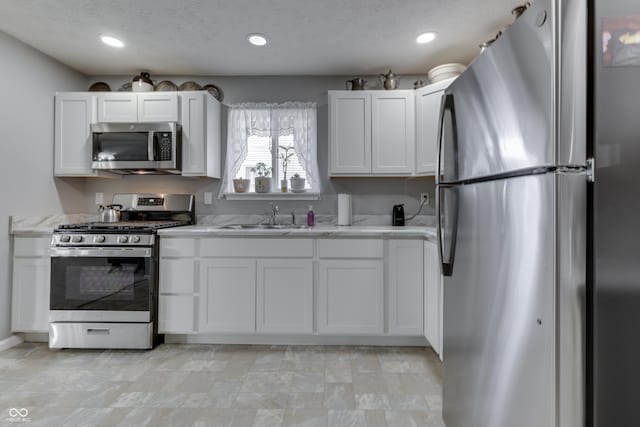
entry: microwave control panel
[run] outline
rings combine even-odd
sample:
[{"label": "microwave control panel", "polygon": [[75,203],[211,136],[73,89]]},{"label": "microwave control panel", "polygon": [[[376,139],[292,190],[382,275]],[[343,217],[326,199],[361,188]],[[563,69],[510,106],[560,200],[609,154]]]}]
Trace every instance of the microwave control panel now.
[{"label": "microwave control panel", "polygon": [[158,139],[158,156],[157,160],[162,161],[170,161],[172,157],[172,140],[171,136],[172,136],[170,132],[159,132],[155,134]]}]

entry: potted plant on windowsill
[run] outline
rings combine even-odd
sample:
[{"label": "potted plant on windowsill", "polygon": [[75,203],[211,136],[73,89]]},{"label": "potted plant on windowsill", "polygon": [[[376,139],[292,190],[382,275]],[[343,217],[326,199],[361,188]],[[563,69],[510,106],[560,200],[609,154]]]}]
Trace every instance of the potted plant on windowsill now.
[{"label": "potted plant on windowsill", "polygon": [[254,178],[255,186],[255,193],[269,193],[271,189],[271,179],[269,176],[271,173],[272,168],[267,166],[264,162],[258,162],[255,167],[251,169],[251,172],[259,174]]},{"label": "potted plant on windowsill", "polygon": [[[278,147],[284,151],[280,153],[280,159],[282,163],[283,178],[280,182],[280,188],[281,192],[288,192],[287,179],[287,171],[288,163],[291,158],[294,154],[295,150],[293,146],[283,146],[281,145]],[[289,151],[294,150],[291,152]]]},{"label": "potted plant on windowsill", "polygon": [[291,188],[292,192],[296,192],[297,193],[306,191],[305,190],[305,178],[301,177],[297,172],[296,174],[294,174],[290,180],[291,184]]}]

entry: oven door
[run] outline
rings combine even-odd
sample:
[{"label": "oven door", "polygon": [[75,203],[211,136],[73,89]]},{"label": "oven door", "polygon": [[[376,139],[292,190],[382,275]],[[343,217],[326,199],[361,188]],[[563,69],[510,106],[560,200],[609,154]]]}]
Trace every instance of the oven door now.
[{"label": "oven door", "polygon": [[127,322],[150,322],[155,311],[156,281],[156,264],[154,251],[150,248],[52,248],[51,255],[50,321],[104,321]]}]

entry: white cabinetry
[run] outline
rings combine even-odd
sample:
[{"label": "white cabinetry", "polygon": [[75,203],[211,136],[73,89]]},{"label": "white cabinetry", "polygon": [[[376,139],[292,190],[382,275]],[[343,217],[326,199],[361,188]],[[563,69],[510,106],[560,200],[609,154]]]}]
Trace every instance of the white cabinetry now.
[{"label": "white cabinetry", "polygon": [[322,239],[318,241],[319,270],[318,275],[318,300],[316,304],[318,315],[318,332],[331,334],[364,335],[368,334],[381,335],[384,331],[384,307],[383,240]]},{"label": "white cabinetry", "polygon": [[182,134],[182,176],[195,176],[215,178],[221,178],[220,137],[220,103],[206,91],[184,92],[180,94]]},{"label": "white cabinetry", "polygon": [[251,259],[241,259],[227,258],[225,259],[209,259],[200,261],[200,281],[199,332],[242,333],[255,332],[256,265],[256,261]]},{"label": "white cabinetry", "polygon": [[424,242],[424,249],[424,333],[425,337],[429,342],[436,353],[442,358],[442,335],[443,321],[442,300],[443,296],[442,291],[442,280],[437,245],[431,242]]},{"label": "white cabinetry", "polygon": [[412,175],[414,169],[415,147],[415,126],[414,97],[412,91],[378,91],[371,93],[372,100],[371,104],[372,120],[371,144],[372,148],[372,174]]},{"label": "white cabinetry", "polygon": [[195,317],[197,299],[195,287],[195,274],[197,266],[194,258],[196,250],[196,241],[192,239],[160,239],[159,288],[159,304],[158,329],[160,333],[196,333]]},{"label": "white cabinetry", "polygon": [[416,175],[428,176],[436,174],[437,151],[441,101],[442,96],[445,90],[455,79],[450,79],[423,87],[415,91],[416,152],[415,169]]},{"label": "white cabinetry", "polygon": [[414,168],[415,132],[414,93],[410,90],[397,90],[393,91],[329,91],[329,176],[398,176],[411,175]]},{"label": "white cabinetry", "polygon": [[47,237],[30,238],[16,237],[14,241],[12,290],[12,311],[11,328],[13,332],[48,332],[49,316],[50,272],[50,263],[49,250],[51,238]]},{"label": "white cabinetry", "polygon": [[54,156],[54,175],[61,177],[90,177],[97,176],[97,172],[92,169],[92,143],[90,129],[90,125],[96,122],[96,94],[68,92],[69,93],[57,93],[55,97]]},{"label": "white cabinetry", "polygon": [[419,240],[389,240],[388,245],[388,293],[389,335],[405,335],[418,336],[423,334],[423,242]]},{"label": "white cabinetry", "polygon": [[257,321],[256,328],[257,332],[270,333],[298,333],[311,334],[313,330],[313,286],[312,261],[305,259],[258,259],[257,264]]},{"label": "white cabinetry", "polygon": [[98,95],[98,122],[113,123],[134,123],[157,122],[179,122],[178,109],[178,97],[177,93],[154,93],[102,93]]}]

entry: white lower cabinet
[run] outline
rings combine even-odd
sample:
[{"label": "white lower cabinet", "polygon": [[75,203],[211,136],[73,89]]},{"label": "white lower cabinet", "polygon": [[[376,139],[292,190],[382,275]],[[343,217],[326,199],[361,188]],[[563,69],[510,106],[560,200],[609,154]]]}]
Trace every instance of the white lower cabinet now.
[{"label": "white lower cabinet", "polygon": [[36,238],[25,238],[15,237],[14,244],[12,294],[12,306],[11,328],[12,332],[48,332],[49,315],[50,277],[51,265],[48,252],[50,245],[50,237]]},{"label": "white lower cabinet", "polygon": [[199,306],[199,332],[234,333],[250,333],[255,332],[256,283],[256,259],[225,259],[204,259],[200,261]]},{"label": "white lower cabinet", "polygon": [[389,334],[396,335],[402,335],[419,336],[423,334],[423,242],[419,240],[389,240],[388,245],[388,294]]},{"label": "white lower cabinet", "polygon": [[313,332],[313,284],[312,261],[305,259],[258,259],[257,264],[257,303],[256,312],[257,316],[256,327],[257,332],[272,333],[292,333],[309,334]]},{"label": "white lower cabinet", "polygon": [[198,263],[194,257],[196,244],[194,239],[161,239],[160,246],[158,318],[158,333],[179,333],[192,334],[197,332],[195,318],[197,301],[195,280]]},{"label": "white lower cabinet", "polygon": [[443,323],[442,300],[442,277],[440,271],[440,266],[437,245],[431,242],[424,242],[424,336],[429,342],[436,353],[442,358],[442,333]]},{"label": "white lower cabinet", "polygon": [[161,238],[160,267],[159,330],[163,333],[259,334],[334,335],[360,335],[420,337],[424,335],[440,353],[441,303],[441,283],[435,245],[419,239],[375,239],[331,238],[311,239],[289,238],[225,238]]},{"label": "white lower cabinet", "polygon": [[181,333],[190,334],[196,332],[195,323],[195,298],[191,295],[159,295],[158,329],[159,333]]},{"label": "white lower cabinet", "polygon": [[318,264],[319,269],[318,298],[317,306],[318,314],[318,332],[322,333],[343,334],[382,334],[384,330],[383,260],[355,259],[331,259],[329,260],[320,260]]}]

